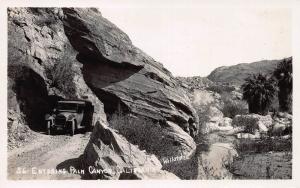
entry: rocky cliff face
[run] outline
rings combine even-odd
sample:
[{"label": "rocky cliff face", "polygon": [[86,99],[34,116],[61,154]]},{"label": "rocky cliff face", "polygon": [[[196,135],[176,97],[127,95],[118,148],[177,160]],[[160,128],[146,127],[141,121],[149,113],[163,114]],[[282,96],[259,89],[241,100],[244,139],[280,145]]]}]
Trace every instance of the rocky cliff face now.
[{"label": "rocky cliff face", "polygon": [[[95,107],[94,122],[99,122],[101,126],[108,126],[107,118],[116,113],[130,114],[148,119],[160,127],[162,135],[168,143],[173,144],[172,153],[191,156],[196,148],[195,143],[192,138],[198,132],[198,118],[185,91],[180,87],[176,79],[158,62],[154,60],[132,44],[128,36],[114,25],[103,17],[97,9],[51,8],[8,8],[8,109],[14,113],[21,114],[27,124],[33,129],[42,129],[44,115],[51,110],[58,99],[81,99],[90,100]],[[162,148],[155,154],[164,153],[171,148]],[[96,144],[93,147],[100,151],[102,148]],[[131,135],[124,135],[127,139]],[[87,149],[87,153],[92,150]]]},{"label": "rocky cliff face", "polygon": [[99,120],[103,123],[106,122],[106,116],[103,108],[103,104],[86,84],[81,69],[82,65],[76,60],[76,53],[65,34],[62,20],[64,16],[63,11],[57,8],[49,9],[25,8],[12,8],[8,10],[8,109],[13,110],[23,115],[28,125],[34,129],[41,129],[45,113],[49,112],[57,100],[62,98],[71,99],[86,99],[93,102],[95,109],[95,119]]},{"label": "rocky cliff face", "polygon": [[107,20],[101,16],[100,12],[89,9],[63,9],[64,17],[63,23],[66,35],[77,52],[77,60],[83,64],[82,70],[85,81],[104,104],[105,111],[109,114],[115,113],[120,110],[149,118],[155,120],[167,120],[175,123],[186,130],[192,135],[197,131],[197,118],[188,98],[183,90],[178,85],[177,81],[172,76],[161,64],[157,62],[137,48],[133,46],[128,36]]}]

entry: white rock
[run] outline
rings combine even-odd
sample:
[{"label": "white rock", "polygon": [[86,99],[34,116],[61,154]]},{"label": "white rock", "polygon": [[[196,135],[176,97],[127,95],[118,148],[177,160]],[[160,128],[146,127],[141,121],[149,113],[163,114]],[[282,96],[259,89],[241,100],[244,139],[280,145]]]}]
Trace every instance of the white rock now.
[{"label": "white rock", "polygon": [[233,130],[233,127],[231,126],[225,126],[223,127],[218,127],[220,131],[228,131]]},{"label": "white rock", "polygon": [[260,135],[258,134],[242,133],[239,133],[235,136],[237,136],[237,138],[242,139],[240,138],[248,139],[246,138],[251,139],[255,139],[260,138]]},{"label": "white rock", "polygon": [[272,134],[279,135],[283,133],[283,132],[287,127],[287,125],[285,124],[281,124],[283,123],[276,122],[273,127],[272,132]]},{"label": "white rock", "polygon": [[211,106],[208,111],[208,114],[207,114],[209,121],[213,122],[218,123],[218,124],[223,122],[223,113],[217,108],[213,106]]},{"label": "white rock", "polygon": [[222,126],[227,127],[229,126],[232,127],[232,119],[227,117],[225,117],[223,118],[223,122]]},{"label": "white rock", "polygon": [[204,129],[203,133],[206,134],[207,134],[214,131],[219,130],[219,125],[217,123],[211,122],[206,122],[204,125],[203,129]]},{"label": "white rock", "polygon": [[259,132],[264,133],[268,132],[268,128],[264,125],[266,124],[263,124],[260,120],[258,123]]}]

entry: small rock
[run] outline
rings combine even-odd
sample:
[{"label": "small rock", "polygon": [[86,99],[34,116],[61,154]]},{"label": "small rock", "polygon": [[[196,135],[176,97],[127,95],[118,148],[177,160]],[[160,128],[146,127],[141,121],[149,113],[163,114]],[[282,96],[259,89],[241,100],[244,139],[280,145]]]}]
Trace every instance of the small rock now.
[{"label": "small rock", "polygon": [[289,132],[285,130],[290,129],[291,129],[291,124],[285,124],[277,122],[275,122],[275,123],[272,130],[272,134],[275,135],[283,135],[288,133]]},{"label": "small rock", "polygon": [[238,139],[256,139],[260,138],[260,135],[258,134],[242,133],[239,133],[236,135]]},{"label": "small rock", "polygon": [[264,125],[266,124],[264,124],[260,121],[259,120],[258,125],[259,131],[262,133],[267,133],[268,132],[268,128]]}]

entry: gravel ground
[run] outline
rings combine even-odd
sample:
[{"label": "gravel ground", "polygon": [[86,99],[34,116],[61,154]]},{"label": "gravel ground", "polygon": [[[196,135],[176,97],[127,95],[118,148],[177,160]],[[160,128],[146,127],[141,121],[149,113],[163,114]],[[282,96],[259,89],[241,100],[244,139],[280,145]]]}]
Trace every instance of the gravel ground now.
[{"label": "gravel ground", "polygon": [[[90,133],[81,134],[77,134],[73,136],[63,135],[59,135],[51,136],[37,133],[37,138],[23,147],[16,148],[8,151],[8,179],[14,180],[35,179],[81,179],[81,174],[76,172],[70,173],[70,166],[77,168],[81,165],[79,156],[83,154],[85,148],[89,140]],[[62,171],[57,172],[58,168]],[[61,170],[65,168],[65,171]]]}]

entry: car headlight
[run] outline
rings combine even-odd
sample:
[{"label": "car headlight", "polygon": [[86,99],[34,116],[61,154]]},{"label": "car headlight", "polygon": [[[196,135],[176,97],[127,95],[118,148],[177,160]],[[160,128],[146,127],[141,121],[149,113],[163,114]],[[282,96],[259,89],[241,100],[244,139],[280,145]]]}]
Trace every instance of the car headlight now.
[{"label": "car headlight", "polygon": [[74,115],[73,117],[72,115],[68,117],[67,120],[68,121],[72,121],[74,119]]}]

